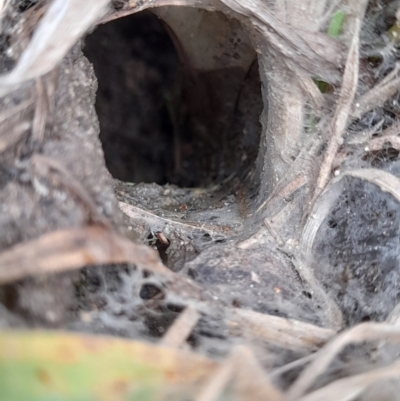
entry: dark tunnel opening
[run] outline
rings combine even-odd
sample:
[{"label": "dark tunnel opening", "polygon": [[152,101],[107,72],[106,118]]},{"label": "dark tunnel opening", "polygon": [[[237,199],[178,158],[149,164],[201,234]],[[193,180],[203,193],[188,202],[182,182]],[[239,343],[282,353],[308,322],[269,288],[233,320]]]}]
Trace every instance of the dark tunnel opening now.
[{"label": "dark tunnel opening", "polygon": [[[181,187],[206,187],[212,184],[230,181],[232,177],[244,179],[254,167],[258,152],[261,128],[259,119],[262,109],[261,85],[256,54],[243,45],[236,31],[226,40],[232,50],[229,54],[223,48],[217,55],[213,54],[209,60],[218,60],[213,68],[196,68],[193,61],[199,55],[188,55],[185,46],[186,42],[164,22],[151,12],[146,11],[113,21],[99,27],[86,38],[84,53],[92,63],[98,80],[96,109],[100,124],[100,138],[104,149],[106,164],[113,177],[126,182],[140,183],[175,184]],[[239,64],[242,51],[247,56],[245,70]],[[198,41],[208,51],[210,37]],[[203,20],[213,13],[201,10]],[[222,14],[217,16],[222,21],[229,20]],[[219,42],[216,48],[222,47]]]}]

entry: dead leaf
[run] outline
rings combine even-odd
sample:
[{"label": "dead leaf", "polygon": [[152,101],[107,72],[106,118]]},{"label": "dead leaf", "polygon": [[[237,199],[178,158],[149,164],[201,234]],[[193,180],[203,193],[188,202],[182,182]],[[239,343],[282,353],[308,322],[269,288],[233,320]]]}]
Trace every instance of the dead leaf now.
[{"label": "dead leaf", "polygon": [[131,340],[67,333],[56,333],[35,331],[27,332],[6,331],[0,333],[0,380],[1,396],[3,400],[26,401],[58,400],[63,401],[79,400],[84,401],[118,401],[139,400],[143,401],[172,400],[186,400],[196,393],[208,377],[213,374],[218,367],[218,363],[200,355],[168,347],[162,347]]}]

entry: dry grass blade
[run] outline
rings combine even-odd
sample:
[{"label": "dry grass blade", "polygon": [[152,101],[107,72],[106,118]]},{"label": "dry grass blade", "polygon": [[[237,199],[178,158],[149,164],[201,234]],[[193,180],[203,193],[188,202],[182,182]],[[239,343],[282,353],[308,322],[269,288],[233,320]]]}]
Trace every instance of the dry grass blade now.
[{"label": "dry grass blade", "polygon": [[345,130],[355,95],[358,81],[359,57],[359,34],[361,23],[360,18],[355,18],[355,26],[344,73],[342,86],[336,111],[330,126],[330,139],[320,170],[314,195],[313,202],[321,193],[325,187],[330,177],[332,165],[333,161],[339,147],[340,140]]},{"label": "dry grass blade", "polygon": [[24,136],[31,127],[31,123],[27,121],[17,124],[16,126],[10,127],[7,125],[1,129],[0,138],[0,153],[4,152],[5,150],[14,145]]},{"label": "dry grass blade", "polygon": [[204,386],[201,392],[195,399],[195,401],[215,401],[221,396],[229,381],[234,379],[234,392],[238,401],[283,401],[283,395],[271,382],[254,356],[253,352],[248,348],[244,346],[237,346],[232,352],[229,358],[224,361]]},{"label": "dry grass blade", "polygon": [[291,195],[296,191],[302,187],[307,183],[307,179],[304,174],[299,174],[295,178],[282,188],[279,184],[270,197],[265,201],[257,208],[256,213],[257,213],[263,209],[269,204],[273,201],[277,199],[281,201],[285,198],[289,197]]},{"label": "dry grass blade", "polygon": [[400,84],[400,78],[399,74],[400,68],[400,63],[397,63],[394,68],[392,72],[387,75],[379,84],[356,100],[355,104],[352,111],[352,118],[361,118],[362,115],[369,111],[381,106],[391,97],[399,90]]},{"label": "dry grass blade", "polygon": [[271,372],[270,373],[270,377],[273,378],[279,377],[281,375],[289,371],[297,368],[306,364],[310,362],[315,359],[315,354],[310,354],[304,357],[293,361],[287,364],[275,369]]},{"label": "dry grass blade", "polygon": [[279,246],[283,246],[284,244],[283,240],[273,226],[273,222],[270,219],[266,218],[264,220],[264,224],[276,242]]},{"label": "dry grass blade", "polygon": [[165,346],[175,347],[177,348],[181,346],[186,340],[190,335],[197,323],[201,316],[197,310],[190,306],[185,308],[185,309],[174,322],[171,327],[167,330],[160,343]]},{"label": "dry grass blade", "polygon": [[293,260],[296,269],[304,283],[307,283],[309,290],[313,295],[314,301],[320,303],[324,307],[323,322],[324,326],[330,328],[336,332],[342,329],[343,325],[343,316],[338,306],[330,296],[320,282],[316,278],[308,264],[300,257]]},{"label": "dry grass blade", "polygon": [[14,86],[33,78],[36,78],[50,71],[59,63],[69,50],[79,39],[105,12],[105,7],[109,2],[109,0],[86,0],[82,2],[81,0],[53,0],[33,35],[31,41],[23,53],[15,68],[9,73],[0,77],[0,94],[5,94],[12,90]]},{"label": "dry grass blade", "polygon": [[[281,228],[284,223],[288,218],[288,216],[296,211],[296,203],[292,201],[291,202],[285,203],[281,209],[270,214],[269,219],[270,223],[277,229]],[[298,245],[298,241],[294,238],[282,238],[283,242],[286,243],[294,245],[296,242]],[[284,231],[282,234],[285,235]]]},{"label": "dry grass blade", "polygon": [[299,69],[298,71],[294,71],[298,77],[298,80],[302,89],[303,89],[306,95],[312,100],[314,109],[319,111],[326,103],[325,99],[323,95],[316,85],[312,78]]},{"label": "dry grass blade", "polygon": [[37,95],[35,112],[32,127],[32,140],[35,142],[41,143],[43,140],[47,119],[48,109],[48,101],[46,89],[42,77],[39,77],[36,81],[36,91]]},{"label": "dry grass blade", "polygon": [[383,340],[388,341],[400,342],[400,328],[387,324],[369,322],[361,324],[344,332],[335,338],[316,353],[314,361],[306,368],[303,371],[287,392],[288,400],[296,400],[300,398],[314,382],[318,376],[322,374],[330,364],[334,358],[338,355],[345,346],[352,343],[359,343],[365,341]]},{"label": "dry grass blade", "polygon": [[3,111],[0,115],[0,153],[4,152],[8,148],[16,144],[31,127],[31,124],[29,114],[31,111],[31,107],[33,104],[33,99],[29,99],[10,109]]},{"label": "dry grass blade", "polygon": [[311,256],[316,236],[322,224],[328,215],[332,207],[340,195],[343,183],[340,176],[340,179],[334,181],[317,200],[311,212],[310,218],[308,218],[303,230],[300,243],[301,243],[302,253],[308,257]]},{"label": "dry grass blade", "polygon": [[243,333],[244,336],[265,341],[280,347],[293,350],[315,349],[328,341],[335,333],[335,331],[299,321],[270,315],[261,314],[253,311],[242,309],[234,310],[228,323],[234,330]]},{"label": "dry grass blade", "polygon": [[213,235],[230,233],[233,230],[227,226],[214,226],[205,224],[201,224],[194,222],[190,222],[184,223],[180,221],[176,221],[168,218],[159,216],[151,212],[129,204],[125,202],[119,202],[119,207],[122,212],[127,216],[133,219],[144,219],[148,222],[150,226],[155,227],[162,227],[168,224],[174,227],[179,228],[185,230],[189,230],[200,229],[205,231]]},{"label": "dry grass blade", "polygon": [[29,98],[31,99],[26,100],[15,106],[11,109],[3,111],[0,115],[0,123],[2,123],[9,119],[18,113],[26,111],[30,109],[34,102],[33,98]]},{"label": "dry grass blade", "polygon": [[235,370],[235,359],[231,356],[224,361],[210,377],[203,387],[198,395],[193,401],[212,401],[217,400],[223,391],[229,381],[232,377]]},{"label": "dry grass blade", "polygon": [[265,232],[265,230],[266,229],[262,228],[259,230],[253,235],[243,241],[238,242],[235,246],[239,249],[248,249],[255,248],[259,247],[260,239],[264,238]]},{"label": "dry grass blade", "polygon": [[161,273],[165,275],[173,274],[161,264],[157,253],[147,246],[136,244],[101,226],[91,226],[83,228],[77,228],[49,233],[38,238],[15,246],[0,254],[0,285],[22,279],[27,276],[61,272],[63,271],[79,269],[88,265],[103,264],[130,263],[151,271]]},{"label": "dry grass blade", "polygon": [[400,375],[400,362],[396,362],[387,367],[373,370],[369,372],[353,376],[338,380],[326,386],[303,397],[298,401],[349,401],[355,399],[361,394],[370,386],[376,382],[391,379],[398,379]]},{"label": "dry grass blade", "polygon": [[271,382],[263,369],[255,357],[251,349],[245,346],[239,346],[233,351],[232,355],[235,361],[236,369],[235,392],[239,401],[283,401],[284,397],[280,390],[277,389]]}]

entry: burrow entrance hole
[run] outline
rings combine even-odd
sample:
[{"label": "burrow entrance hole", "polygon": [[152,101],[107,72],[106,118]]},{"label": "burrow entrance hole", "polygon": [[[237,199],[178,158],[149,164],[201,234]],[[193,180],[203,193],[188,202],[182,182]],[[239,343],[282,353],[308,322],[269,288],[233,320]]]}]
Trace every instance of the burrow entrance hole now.
[{"label": "burrow entrance hole", "polygon": [[[183,187],[204,187],[238,178],[243,181],[254,168],[258,152],[261,128],[259,120],[263,108],[258,64],[256,54],[238,21],[229,19],[220,13],[179,7],[181,15],[169,15],[170,10],[161,10],[162,18],[148,11],[115,20],[100,26],[86,38],[84,52],[93,65],[98,81],[96,108],[100,124],[100,137],[103,147],[107,166],[113,177],[126,182],[141,183],[173,184]],[[191,19],[191,29],[185,31],[184,21]]]}]

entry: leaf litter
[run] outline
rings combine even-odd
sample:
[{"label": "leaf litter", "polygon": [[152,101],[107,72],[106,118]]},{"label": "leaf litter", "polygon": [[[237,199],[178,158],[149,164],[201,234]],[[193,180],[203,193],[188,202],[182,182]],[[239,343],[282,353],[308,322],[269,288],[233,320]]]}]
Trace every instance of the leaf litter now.
[{"label": "leaf litter", "polygon": [[[3,386],[14,399],[40,397],[66,381],[67,397],[78,381],[68,384],[67,366],[72,361],[86,379],[80,382],[79,394],[97,395],[98,399],[126,399],[134,394],[153,399],[181,396],[203,401],[218,399],[228,389],[240,400],[289,400],[356,399],[373,383],[400,376],[398,362],[388,361],[365,372],[358,372],[356,365],[346,378],[326,370],[331,362],[340,363],[340,353],[348,344],[379,340],[383,350],[388,342],[398,342],[399,335],[394,314],[391,323],[362,323],[337,334],[344,324],[336,300],[325,288],[321,277],[315,274],[313,256],[321,229],[342,193],[345,180],[358,179],[373,185],[382,197],[390,196],[399,202],[397,173],[393,161],[381,170],[368,168],[354,155],[350,155],[338,168],[343,170],[336,179],[332,179],[332,167],[352,118],[355,127],[367,112],[382,107],[397,92],[397,66],[376,85],[358,96],[360,35],[361,23],[367,2],[345,3],[344,11],[353,10],[352,23],[344,25],[349,45],[345,52],[342,42],[334,41],[319,32],[306,32],[279,20],[264,3],[225,1],[223,7],[217,2],[187,1],[125,2],[122,11],[113,11],[106,1],[79,2],[54,0],[36,16],[33,34],[14,67],[0,78],[0,93],[8,96],[34,80],[36,103],[28,98],[8,109],[3,120],[12,123],[12,117],[33,110],[31,121],[4,126],[1,133],[1,151],[5,153],[19,145],[27,131],[33,144],[46,150],[46,124],[49,119],[49,97],[43,76],[53,70],[88,29],[101,20],[105,21],[146,8],[179,4],[226,11],[248,24],[253,39],[267,43],[267,51],[282,56],[285,73],[296,73],[310,84],[310,74],[341,86],[328,135],[320,135],[321,145],[327,145],[312,170],[305,157],[304,173],[272,185],[248,218],[227,226],[193,221],[178,221],[171,213],[167,218],[142,206],[119,203],[125,218],[143,221],[166,246],[172,235],[184,235],[182,250],[192,241],[191,257],[183,260],[181,272],[173,272],[162,264],[156,252],[145,245],[134,243],[115,230],[122,217],[104,217],[104,210],[99,210],[99,194],[87,189],[62,162],[28,147],[19,147],[20,179],[31,182],[40,200],[63,191],[83,209],[82,217],[78,224],[59,230],[49,229],[12,240],[0,255],[0,283],[9,285],[18,280],[26,291],[31,276],[45,279],[45,274],[81,269],[81,279],[86,281],[81,288],[81,323],[71,328],[86,331],[96,315],[116,325],[117,318],[101,314],[109,307],[117,308],[116,298],[131,294],[133,282],[141,300],[135,306],[142,314],[131,309],[133,320],[146,317],[148,323],[136,322],[152,341],[162,343],[157,346],[131,340],[63,333],[3,331],[0,341],[0,367]],[[293,267],[301,279],[297,286],[323,310],[308,311],[309,322],[291,318],[289,314],[270,310],[264,313],[243,309],[213,289],[203,288],[196,276],[196,255],[206,253],[213,259],[213,249],[198,247],[193,235],[229,243],[218,247],[229,253],[232,238],[249,241],[249,217],[251,224],[268,221],[257,233],[256,243],[289,256]],[[266,209],[276,199],[284,202],[309,205],[299,209],[305,229],[295,234],[271,226]],[[215,348],[225,342],[225,348],[216,362],[193,351],[179,350],[197,342],[204,344],[196,348],[216,357]],[[370,150],[379,150],[389,142],[397,147],[397,135],[369,139]],[[125,287],[125,291],[108,288],[107,275],[114,275]],[[11,379],[21,375],[21,364],[33,364],[31,369],[17,387]],[[260,272],[251,271],[252,285],[260,283]],[[104,394],[97,387],[100,373],[104,374]],[[283,120],[282,130],[291,142],[287,121]],[[310,86],[303,85],[301,89],[316,99]],[[325,375],[325,383],[312,387],[317,378]],[[5,16],[13,6],[1,3],[1,7]],[[275,284],[274,294],[285,292],[284,286]],[[241,247],[244,260],[252,260],[245,247]],[[118,313],[128,313],[121,308],[126,300],[120,300]],[[165,321],[156,320],[165,315],[168,308],[170,316]],[[301,244],[298,248],[289,244],[297,238]],[[109,371],[96,369],[99,365],[111,367]],[[343,76],[339,69],[347,56]],[[31,156],[30,164],[23,165],[26,156]],[[278,255],[270,266],[278,266]],[[294,376],[285,376],[293,370],[298,370]],[[46,370],[50,365],[55,369],[49,374]],[[321,21],[330,19],[321,13]],[[366,349],[367,360],[373,358]],[[212,322],[217,322],[211,335]],[[90,265],[106,265],[96,269]],[[330,8],[331,16],[337,10]]]}]

